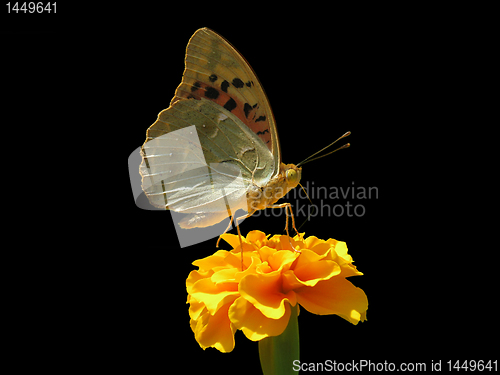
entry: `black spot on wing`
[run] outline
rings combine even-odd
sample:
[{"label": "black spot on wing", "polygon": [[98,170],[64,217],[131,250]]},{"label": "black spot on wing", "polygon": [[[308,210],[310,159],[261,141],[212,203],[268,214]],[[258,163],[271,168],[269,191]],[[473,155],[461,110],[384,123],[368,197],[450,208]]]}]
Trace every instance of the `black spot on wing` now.
[{"label": "black spot on wing", "polygon": [[264,121],[266,120],[266,116],[262,116],[258,117],[255,121],[255,122]]},{"label": "black spot on wing", "polygon": [[244,84],[242,80],[238,78],[235,78],[232,80],[232,84],[237,88],[241,88],[245,85]]},{"label": "black spot on wing", "polygon": [[219,91],[214,88],[210,87],[207,87],[205,90],[205,97],[209,98],[210,99],[214,99],[214,100],[218,98],[219,96]]},{"label": "black spot on wing", "polygon": [[269,129],[265,129],[264,131],[259,131],[255,134],[260,135],[264,135],[266,132],[269,133]]},{"label": "black spot on wing", "polygon": [[245,83],[247,87],[251,87],[251,86],[253,83],[253,81],[249,81]]},{"label": "black spot on wing", "polygon": [[247,119],[250,112],[253,108],[252,106],[247,103],[246,104],[245,102],[243,110],[244,109],[245,116]]},{"label": "black spot on wing", "polygon": [[225,80],[221,83],[221,90],[227,93],[227,90],[229,86],[229,82]]},{"label": "black spot on wing", "polygon": [[191,92],[197,91],[201,86],[201,83],[199,82],[195,82],[191,88]]},{"label": "black spot on wing", "polygon": [[210,76],[209,77],[210,82],[214,82],[218,79],[217,75],[213,74]]},{"label": "black spot on wing", "polygon": [[230,98],[223,107],[229,111],[231,111],[236,108],[237,105],[234,99]]}]

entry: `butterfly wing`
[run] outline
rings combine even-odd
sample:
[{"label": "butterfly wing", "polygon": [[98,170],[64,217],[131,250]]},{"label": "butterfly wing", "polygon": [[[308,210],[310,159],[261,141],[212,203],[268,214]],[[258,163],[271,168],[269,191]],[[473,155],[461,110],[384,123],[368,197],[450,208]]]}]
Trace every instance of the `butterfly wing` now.
[{"label": "butterfly wing", "polygon": [[203,98],[199,100],[180,100],[159,114],[158,119],[148,130],[147,139],[141,150],[143,158],[140,168],[140,172],[143,178],[142,187],[152,204],[178,212],[190,214],[180,226],[187,228],[199,226],[205,227],[218,223],[229,215],[227,207],[234,213],[239,209],[247,209],[246,194],[248,187],[252,182],[252,171],[265,168],[268,160],[261,155],[270,154],[265,144],[233,114],[211,101]]},{"label": "butterfly wing", "polygon": [[257,136],[266,145],[272,156],[273,163],[265,168],[254,173],[254,181],[261,186],[278,172],[281,161],[279,140],[274,117],[269,102],[261,84],[250,66],[239,52],[225,39],[210,29],[203,28],[196,31],[191,38],[186,49],[185,68],[182,81],[175,93],[172,103],[185,99],[199,99],[204,98],[216,103],[233,114]]},{"label": "butterfly wing", "polygon": [[241,55],[223,38],[211,30],[205,28],[196,31],[190,40],[186,51],[184,75],[169,108],[160,113],[156,122],[148,129],[146,141],[142,148],[143,161],[140,167],[144,191],[153,205],[189,214],[181,225],[186,228],[210,226],[219,222],[229,215],[228,205],[233,213],[240,208],[247,209],[246,194],[249,185],[253,183],[263,187],[280,170],[280,151],[274,118],[267,98],[255,74]]}]

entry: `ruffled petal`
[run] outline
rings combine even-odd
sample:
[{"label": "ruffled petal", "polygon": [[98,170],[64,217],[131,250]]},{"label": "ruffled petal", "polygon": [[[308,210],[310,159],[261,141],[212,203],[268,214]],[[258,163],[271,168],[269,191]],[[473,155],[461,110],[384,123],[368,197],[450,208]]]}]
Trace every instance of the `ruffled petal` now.
[{"label": "ruffled petal", "polygon": [[312,249],[314,246],[322,244],[326,242],[326,241],[320,239],[315,236],[308,236],[304,241],[307,248]]},{"label": "ruffled petal", "polygon": [[190,304],[189,309],[189,315],[192,320],[197,320],[203,313],[207,311],[204,304],[201,302],[190,296],[189,295],[188,303]]},{"label": "ruffled petal", "polygon": [[205,278],[210,277],[213,273],[213,271],[197,271],[195,270],[190,272],[186,281],[186,286],[188,294],[190,294],[192,290],[192,286],[198,281]]},{"label": "ruffled petal", "polygon": [[257,250],[260,258],[262,261],[263,262],[267,262],[269,257],[277,251],[276,249],[268,246],[264,246]]},{"label": "ruffled petal", "polygon": [[239,288],[240,295],[252,304],[267,317],[273,319],[280,319],[285,313],[285,301],[289,301],[294,306],[296,302],[295,293],[292,291],[286,294],[281,292],[281,274],[278,272],[270,272],[272,273],[262,274],[248,275],[240,281]]},{"label": "ruffled petal", "polygon": [[229,303],[218,310],[214,315],[210,315],[208,312],[196,321],[195,322],[191,321],[191,327],[200,346],[204,349],[212,346],[222,352],[229,352],[233,350],[235,345],[234,338],[235,329],[228,316],[228,311],[230,307]]},{"label": "ruffled petal", "polygon": [[323,257],[308,249],[304,249],[296,264],[293,271],[298,280],[302,281],[306,286],[314,286],[319,280],[325,280],[337,275],[341,272],[341,268],[336,262],[329,260],[322,260]]},{"label": "ruffled petal", "polygon": [[194,298],[205,305],[210,314],[214,315],[221,306],[233,301],[238,297],[237,284],[235,283],[216,284],[209,278],[200,280],[193,285],[191,295]]},{"label": "ruffled petal", "polygon": [[197,260],[192,263],[193,265],[198,266],[200,271],[205,270],[209,270],[215,267],[224,266],[228,263],[225,260],[229,253],[229,252],[224,250],[220,250],[210,256]]},{"label": "ruffled petal", "polygon": [[280,246],[276,249],[282,250],[286,250],[293,251],[292,246],[292,244],[295,248],[295,240],[292,238],[287,237],[289,236],[282,235],[280,238]]},{"label": "ruffled petal", "polygon": [[214,273],[211,277],[212,282],[216,284],[223,283],[236,283],[236,274],[240,271],[236,268],[223,268],[225,269],[221,269]]},{"label": "ruffled petal", "polygon": [[281,334],[287,326],[291,312],[289,303],[285,303],[285,314],[280,319],[270,319],[264,315],[252,304],[243,298],[240,297],[232,304],[229,310],[229,320],[233,323],[235,328],[241,329],[247,338],[253,341],[257,341],[270,336],[277,336]]},{"label": "ruffled petal", "polygon": [[[233,247],[233,249],[239,247],[240,244],[238,235],[234,235],[229,233],[225,233],[220,236],[223,240],[227,242],[229,245]],[[245,239],[246,238],[242,237],[242,240],[245,241]]]},{"label": "ruffled petal", "polygon": [[312,253],[310,250],[303,250],[303,252],[299,258],[304,260],[297,263],[294,269],[283,273],[283,292],[286,292],[306,286],[311,287],[315,286],[320,281],[329,279],[341,273],[341,267],[335,262],[330,260],[313,261],[311,262],[307,261],[307,252]]},{"label": "ruffled petal", "polygon": [[257,230],[253,230],[248,233],[246,237],[247,241],[251,243],[256,243],[257,247],[261,247],[267,240],[266,234],[264,232]]},{"label": "ruffled petal", "polygon": [[280,241],[281,235],[273,235],[272,237],[267,240],[267,244],[266,245],[274,249],[278,249],[281,250],[280,244],[281,240]]},{"label": "ruffled petal", "polygon": [[[238,235],[234,235],[229,233],[226,233],[219,236],[234,248],[230,251],[240,253],[240,240]],[[243,236],[241,238],[244,252],[250,252],[255,250],[259,247],[253,244]],[[257,233],[250,236],[251,231],[247,236],[247,238],[249,234],[250,238],[258,240],[262,237]],[[262,233],[265,238],[265,234],[259,231],[252,231],[254,232],[258,232]]]},{"label": "ruffled petal", "polygon": [[318,283],[313,287],[304,287],[294,290],[297,294],[297,302],[307,310],[317,315],[336,314],[349,321],[354,324],[366,320],[366,311],[368,307],[368,303],[366,295],[362,289],[356,287],[350,282],[342,277],[333,277],[329,279]]},{"label": "ruffled petal", "polygon": [[291,265],[299,255],[299,253],[289,251],[285,251],[277,251],[268,258],[268,262],[272,270],[275,271],[279,270],[279,271],[283,272],[289,269]]},{"label": "ruffled petal", "polygon": [[328,242],[334,243],[335,241],[335,246],[333,254],[333,260],[337,262],[340,266],[342,270],[342,277],[348,277],[356,275],[363,275],[356,268],[352,263],[353,261],[352,257],[348,253],[348,251],[346,243],[342,241],[337,241],[329,238]]}]

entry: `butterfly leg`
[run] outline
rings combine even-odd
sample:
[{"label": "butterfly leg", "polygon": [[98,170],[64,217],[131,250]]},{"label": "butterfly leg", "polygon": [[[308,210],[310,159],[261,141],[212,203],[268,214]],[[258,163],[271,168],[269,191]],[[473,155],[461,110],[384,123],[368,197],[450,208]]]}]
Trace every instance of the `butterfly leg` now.
[{"label": "butterfly leg", "polygon": [[287,210],[290,210],[290,214],[292,221],[292,226],[299,238],[302,238],[300,234],[296,228],[295,225],[294,217],[292,207],[290,203],[285,203],[281,204],[268,206],[268,208],[285,208],[286,218],[286,225],[285,230],[287,231],[287,235],[289,235],[288,228],[288,214]]},{"label": "butterfly leg", "polygon": [[217,249],[219,247],[219,243],[221,239],[221,236],[226,233],[227,233],[229,229],[230,229],[234,220],[234,216],[232,215],[230,215],[231,218],[229,224],[225,230],[219,237],[216,244]]},{"label": "butterfly leg", "polygon": [[290,236],[288,228],[288,219],[288,214],[287,210],[290,210],[290,215],[292,219],[292,226],[295,231],[300,239],[302,239],[300,234],[296,228],[295,225],[294,217],[292,207],[290,203],[283,203],[281,204],[268,206],[268,208],[285,208],[286,220],[285,229],[291,246],[294,251],[300,253],[300,251],[294,248],[290,240]]},{"label": "butterfly leg", "polygon": [[235,223],[236,225],[240,243],[241,261],[242,272],[244,270],[243,261],[243,244],[239,227],[239,221],[241,221],[249,217],[255,213],[255,210],[253,210],[253,211],[246,214],[235,219]]}]

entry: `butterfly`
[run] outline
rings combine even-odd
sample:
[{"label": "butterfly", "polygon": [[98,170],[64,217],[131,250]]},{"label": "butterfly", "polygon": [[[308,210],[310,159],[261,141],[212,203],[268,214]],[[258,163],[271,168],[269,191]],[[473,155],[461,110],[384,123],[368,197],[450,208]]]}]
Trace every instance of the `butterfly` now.
[{"label": "butterfly", "polygon": [[[143,189],[152,205],[185,214],[179,225],[186,229],[212,226],[231,216],[230,227],[236,211],[242,208],[247,214],[236,218],[236,227],[240,221],[265,208],[284,208],[290,211],[293,227],[297,233],[290,203],[275,203],[300,183],[302,168],[296,165],[282,163],[279,140],[274,116],[263,88],[253,70],[240,53],[224,38],[208,28],[201,28],[194,33],[186,47],[185,66],[181,84],[177,88],[169,107],[160,113],[157,120],[147,131],[147,138],[141,149],[142,161],[140,168]],[[286,211],[286,230],[288,235],[288,215]]]}]

